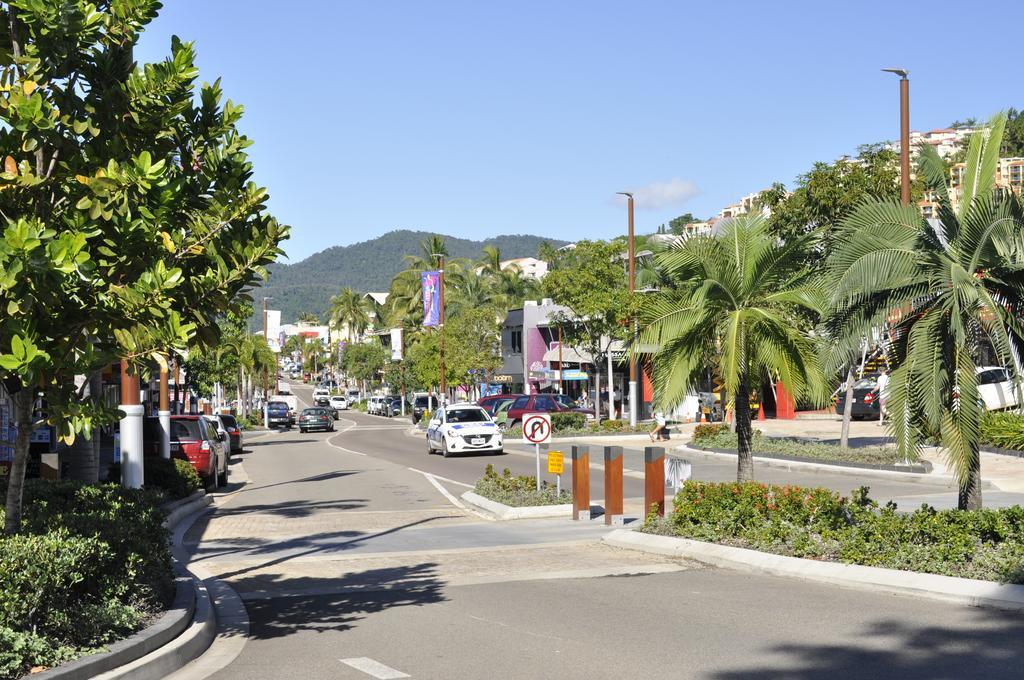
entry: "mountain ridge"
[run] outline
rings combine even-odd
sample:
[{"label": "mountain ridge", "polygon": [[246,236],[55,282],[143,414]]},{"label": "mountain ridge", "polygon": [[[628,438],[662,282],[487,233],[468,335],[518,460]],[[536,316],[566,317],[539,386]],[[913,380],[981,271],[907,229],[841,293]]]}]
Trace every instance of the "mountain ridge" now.
[{"label": "mountain ridge", "polygon": [[[294,263],[275,263],[267,267],[270,278],[251,294],[257,302],[264,296],[273,297],[270,308],[282,310],[282,323],[292,323],[301,312],[311,312],[325,318],[331,296],[348,286],[362,292],[387,291],[394,275],[405,268],[405,256],[418,254],[420,241],[433,236],[442,237],[451,257],[477,259],[482,255],[484,246],[495,246],[500,250],[503,260],[536,255],[541,244],[546,242],[556,247],[564,245],[567,241],[526,234],[503,234],[480,240],[458,238],[434,232],[402,229],[391,231],[375,238],[343,246],[331,246]],[[261,325],[261,313],[253,316],[253,327]]]}]

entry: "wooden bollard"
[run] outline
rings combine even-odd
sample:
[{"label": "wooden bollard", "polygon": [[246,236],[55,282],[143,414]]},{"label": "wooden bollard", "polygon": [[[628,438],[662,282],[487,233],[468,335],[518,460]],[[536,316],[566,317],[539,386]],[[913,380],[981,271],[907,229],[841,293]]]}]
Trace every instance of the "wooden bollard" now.
[{"label": "wooden bollard", "polygon": [[572,445],[571,450],[571,461],[572,467],[571,471],[573,490],[573,520],[591,520],[590,509],[590,484],[589,445]]},{"label": "wooden bollard", "polygon": [[620,525],[624,523],[623,497],[623,448],[619,446],[605,446],[604,451],[605,481],[605,502],[604,524],[609,525]]},{"label": "wooden bollard", "polygon": [[651,512],[652,506],[656,505],[658,515],[664,517],[665,511],[664,497],[665,493],[665,449],[661,447],[645,447],[645,497],[644,512],[645,516]]}]

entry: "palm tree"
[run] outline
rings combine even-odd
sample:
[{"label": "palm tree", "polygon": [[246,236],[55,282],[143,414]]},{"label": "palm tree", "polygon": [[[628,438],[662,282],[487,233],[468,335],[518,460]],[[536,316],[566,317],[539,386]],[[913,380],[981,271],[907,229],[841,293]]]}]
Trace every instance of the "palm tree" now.
[{"label": "palm tree", "polygon": [[817,312],[823,305],[823,295],[804,265],[813,237],[808,236],[782,244],[769,233],[765,220],[760,215],[744,215],[730,220],[716,236],[697,236],[672,243],[654,257],[671,287],[651,295],[640,313],[641,330],[635,352],[644,347],[656,347],[651,356],[656,403],[665,409],[678,403],[698,385],[707,367],[715,369],[734,405],[738,443],[738,482],[753,480],[752,435],[749,404],[750,392],[768,381],[780,380],[791,394],[820,399],[825,384],[813,344],[794,321],[802,311]]},{"label": "palm tree", "polygon": [[344,325],[347,330],[347,339],[351,342],[366,329],[370,322],[368,311],[362,295],[350,287],[346,287],[337,295],[330,298],[330,323],[340,329]]},{"label": "palm tree", "polygon": [[867,200],[842,224],[829,263],[835,333],[849,345],[888,322],[894,367],[889,384],[887,410],[891,414],[890,428],[903,455],[916,451],[926,438],[937,437],[958,480],[960,509],[979,508],[982,503],[979,450],[980,427],[984,406],[979,396],[976,368],[987,351],[1011,371],[1017,384],[1020,377],[1019,358],[1024,350],[1024,329],[1019,318],[1024,305],[1024,210],[1015,195],[996,192],[995,177],[1006,116],[1000,115],[970,139],[958,207],[950,200],[945,163],[931,147],[922,147],[918,170],[939,205],[937,220],[924,220],[917,207],[879,200]]},{"label": "palm tree", "polygon": [[489,275],[496,276],[502,272],[501,262],[502,262],[500,249],[494,246],[488,245],[483,247],[483,256],[479,262],[482,268],[482,273]]}]

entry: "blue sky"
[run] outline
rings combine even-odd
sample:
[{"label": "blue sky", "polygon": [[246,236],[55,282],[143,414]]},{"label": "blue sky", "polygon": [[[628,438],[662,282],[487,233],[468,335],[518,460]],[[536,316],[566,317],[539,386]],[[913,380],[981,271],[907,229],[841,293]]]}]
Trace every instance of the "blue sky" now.
[{"label": "blue sky", "polygon": [[296,0],[166,0],[161,16],[149,26],[135,55],[143,62],[167,55],[172,33],[197,43],[202,79],[222,78],[226,95],[247,107],[242,129],[256,142],[251,151],[258,181],[270,189],[272,213],[294,228],[286,249],[294,262],[326,247],[362,241],[396,228],[431,230],[471,239],[504,233],[531,233],[569,240],[612,236],[625,230],[625,209],[614,200],[615,191],[638,190],[637,227],[644,232],[687,210],[705,218],[743,195],[780,181],[789,185],[814,162],[854,152],[857,145],[898,136],[898,79],[878,69],[896,65],[911,69],[911,126],[930,130],[968,116],[986,117],[1004,107],[1024,108],[1024,74],[1001,27],[1024,24],[1024,2],[993,0],[969,11],[953,2],[604,2],[500,2]]}]

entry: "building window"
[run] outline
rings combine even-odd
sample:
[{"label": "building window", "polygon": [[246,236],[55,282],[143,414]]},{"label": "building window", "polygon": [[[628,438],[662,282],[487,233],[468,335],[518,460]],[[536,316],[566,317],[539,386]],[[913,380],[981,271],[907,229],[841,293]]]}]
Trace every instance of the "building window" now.
[{"label": "building window", "polygon": [[510,332],[510,351],[514,354],[522,354],[522,329],[515,329]]}]

